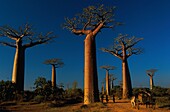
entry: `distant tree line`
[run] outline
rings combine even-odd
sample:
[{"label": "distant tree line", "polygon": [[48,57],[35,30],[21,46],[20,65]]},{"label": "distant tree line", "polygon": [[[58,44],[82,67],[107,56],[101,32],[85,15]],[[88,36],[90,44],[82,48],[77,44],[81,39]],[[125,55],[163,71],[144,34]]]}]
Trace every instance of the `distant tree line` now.
[{"label": "distant tree line", "polygon": [[[0,81],[0,102],[7,101],[18,101],[16,102],[25,101],[31,101],[39,103],[47,101],[56,101],[55,106],[57,106],[57,104],[62,104],[64,105],[66,103],[73,103],[82,102],[83,100],[83,91],[81,88],[77,88],[77,81],[74,81],[72,87],[70,88],[64,89],[64,85],[56,85],[56,86],[54,89],[50,80],[45,80],[47,79],[43,77],[39,77],[35,80],[34,84],[35,86],[35,90],[31,91],[23,91],[22,93],[18,93],[16,88],[16,84],[11,82],[12,81]],[[63,102],[64,100],[64,104]]]}]

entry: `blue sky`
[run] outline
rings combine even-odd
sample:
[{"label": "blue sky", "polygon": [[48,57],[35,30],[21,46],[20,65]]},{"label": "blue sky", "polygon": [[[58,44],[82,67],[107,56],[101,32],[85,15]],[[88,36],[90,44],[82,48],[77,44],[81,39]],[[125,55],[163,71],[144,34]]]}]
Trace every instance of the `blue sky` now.
[{"label": "blue sky", "polygon": [[[144,53],[140,55],[130,57],[128,61],[130,69],[133,87],[149,87],[149,78],[146,74],[146,70],[153,68],[159,69],[155,74],[154,79],[155,85],[166,87],[170,87],[170,71],[169,67],[170,61],[169,57],[170,53],[169,51],[170,47],[169,43],[170,41],[170,33],[169,29],[170,23],[170,10],[169,12],[170,4],[170,0],[14,0],[0,0],[1,4],[0,11],[0,26],[7,25],[17,28],[27,22],[33,25],[36,32],[41,32],[45,33],[49,31],[53,31],[57,36],[54,42],[46,45],[40,45],[26,50],[25,75],[25,89],[29,89],[34,86],[34,82],[37,77],[41,76],[47,78],[49,81],[51,78],[51,66],[42,64],[46,59],[55,58],[61,58],[66,65],[62,68],[57,69],[57,84],[62,83],[66,84],[70,84],[74,81],[78,81],[78,86],[83,88],[83,77],[84,55],[84,36],[77,36],[73,34],[67,30],[62,28],[61,25],[65,22],[64,19],[66,17],[74,17],[75,14],[82,12],[82,9],[90,5],[95,5],[99,3],[103,4],[107,6],[116,6],[115,17],[116,20],[124,23],[124,25],[117,27],[113,30],[109,29],[103,29],[101,33],[98,34],[96,38],[97,48],[97,64],[98,68],[99,86],[103,80],[105,76],[105,70],[100,69],[100,66],[105,65],[117,66],[117,68],[109,73],[114,74],[117,79],[115,82],[117,85],[122,80],[121,71],[121,60],[107,53],[102,52],[100,49],[102,46],[106,48],[113,44],[113,39],[120,33],[125,34],[129,34],[130,36],[143,37],[144,39],[137,46],[144,48]],[[11,80],[11,78],[14,54],[16,49],[5,46],[0,46],[0,80]]]}]

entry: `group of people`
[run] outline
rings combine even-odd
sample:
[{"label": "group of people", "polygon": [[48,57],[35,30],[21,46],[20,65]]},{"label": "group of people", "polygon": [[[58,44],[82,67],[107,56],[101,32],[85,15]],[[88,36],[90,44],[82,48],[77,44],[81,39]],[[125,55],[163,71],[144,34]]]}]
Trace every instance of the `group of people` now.
[{"label": "group of people", "polygon": [[[106,103],[110,102],[109,101],[108,95],[105,95]],[[103,104],[104,97],[103,93],[101,96],[101,101]],[[114,94],[112,99],[114,104],[115,102],[115,95]]]}]

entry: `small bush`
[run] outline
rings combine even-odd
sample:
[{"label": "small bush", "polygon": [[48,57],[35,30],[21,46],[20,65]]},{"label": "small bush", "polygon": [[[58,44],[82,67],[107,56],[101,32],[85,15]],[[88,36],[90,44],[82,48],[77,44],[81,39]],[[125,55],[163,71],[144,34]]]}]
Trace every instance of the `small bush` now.
[{"label": "small bush", "polygon": [[84,104],[85,105],[83,105],[79,108],[84,109],[88,108],[88,106]]},{"label": "small bush", "polygon": [[17,102],[4,102],[0,104],[0,106],[12,106],[17,105]]},{"label": "small bush", "polygon": [[44,101],[44,96],[38,95],[36,96],[35,96],[33,101],[34,101],[38,103],[40,103]]},{"label": "small bush", "polygon": [[18,102],[22,102],[24,99],[23,100],[23,95],[18,93],[16,95],[16,99],[14,99]]},{"label": "small bush", "polygon": [[64,102],[60,101],[55,101],[51,102],[49,105],[48,103],[48,107],[63,107],[64,106]]},{"label": "small bush", "polygon": [[23,100],[25,102],[31,101],[34,97],[34,92],[28,91],[24,91],[24,95]]},{"label": "small bush", "polygon": [[165,107],[170,109],[170,97],[156,97],[156,105],[157,103],[158,107],[163,108]]}]

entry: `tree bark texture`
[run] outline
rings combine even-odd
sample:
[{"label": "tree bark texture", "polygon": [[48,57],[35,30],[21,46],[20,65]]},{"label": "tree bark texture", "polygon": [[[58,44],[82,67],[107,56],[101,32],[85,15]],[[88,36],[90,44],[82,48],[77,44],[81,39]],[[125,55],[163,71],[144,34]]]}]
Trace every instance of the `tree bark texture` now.
[{"label": "tree bark texture", "polygon": [[124,59],[122,62],[122,70],[123,84],[123,93],[122,98],[125,99],[130,98],[132,94],[132,92],[131,79],[128,65],[127,59]]},{"label": "tree bark texture", "polygon": [[153,78],[153,76],[150,76],[150,89],[152,90],[154,85]]},{"label": "tree bark texture", "polygon": [[98,80],[97,67],[96,54],[96,46],[95,39],[94,37],[93,45],[92,49],[95,49],[93,51],[94,57],[93,61],[94,67],[94,75],[92,76],[94,76],[93,80],[95,81],[93,83],[94,87],[94,102],[100,102],[99,93],[98,84]]},{"label": "tree bark texture", "polygon": [[84,104],[88,104],[99,101],[99,97],[98,84],[97,67],[96,66],[96,52],[95,37],[92,35],[88,34],[86,37],[84,43],[85,41],[85,52],[84,56],[85,54],[84,70]]},{"label": "tree bark texture", "polygon": [[110,96],[108,95],[110,95],[110,90],[109,77],[109,72],[110,71],[106,70],[106,95]]},{"label": "tree bark texture", "polygon": [[24,89],[24,74],[25,60],[25,49],[26,48],[22,47],[21,43],[23,42],[17,42],[16,45],[17,43],[16,47],[16,51],[14,61],[13,69],[12,78],[12,82],[16,84],[16,89],[19,91],[23,91]]},{"label": "tree bark texture", "polygon": [[52,80],[51,78],[52,83],[52,87],[55,88],[56,86],[56,70],[55,65],[52,65]]}]

